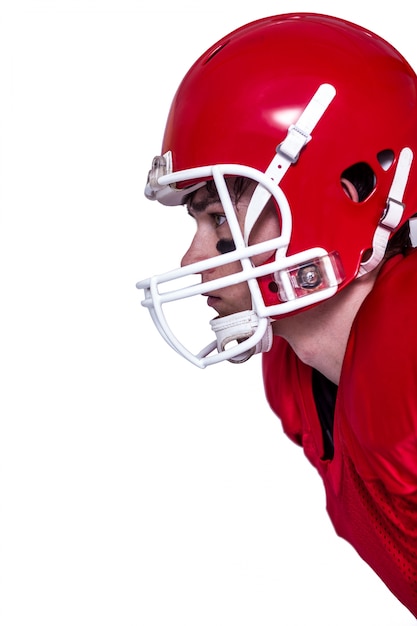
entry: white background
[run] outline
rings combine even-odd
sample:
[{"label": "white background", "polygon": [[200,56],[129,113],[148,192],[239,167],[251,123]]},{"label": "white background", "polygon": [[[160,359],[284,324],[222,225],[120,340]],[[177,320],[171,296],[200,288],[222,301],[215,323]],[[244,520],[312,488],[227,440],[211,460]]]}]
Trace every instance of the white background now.
[{"label": "white background", "polygon": [[156,334],[134,283],[182,254],[176,243],[180,219],[168,217],[143,199],[143,189],[152,156],[158,154],[168,105],[183,74],[201,53],[224,34],[246,22],[280,12],[307,11],[330,13],[361,23],[390,40],[417,67],[414,21],[409,0],[377,3],[378,14],[367,3],[301,2],[260,1],[236,5],[220,0],[203,3],[182,0],[147,3],[140,0],[0,0],[0,355],[1,361],[0,458],[0,626],[92,626],[215,626],[329,625],[408,626],[415,621],[346,543],[336,537],[326,514],[322,484],[299,450],[287,440],[263,396],[259,359],[242,366],[224,364],[201,371],[174,354]]}]

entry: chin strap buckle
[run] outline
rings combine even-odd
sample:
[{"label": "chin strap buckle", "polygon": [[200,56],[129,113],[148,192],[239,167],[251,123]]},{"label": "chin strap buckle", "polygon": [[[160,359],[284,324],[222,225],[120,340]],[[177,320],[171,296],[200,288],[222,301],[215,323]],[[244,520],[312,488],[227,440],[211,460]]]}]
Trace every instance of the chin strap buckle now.
[{"label": "chin strap buckle", "polygon": [[[210,321],[210,324],[217,337],[217,346],[218,352],[222,352],[226,351],[229,344],[241,343],[251,338],[257,329],[259,324],[259,319],[254,311],[245,311],[222,317],[218,317]],[[255,354],[269,351],[272,346],[273,335],[270,319],[267,324],[266,329],[260,340],[256,344],[237,356],[230,358],[229,361],[235,363],[242,363],[246,361]]]}]

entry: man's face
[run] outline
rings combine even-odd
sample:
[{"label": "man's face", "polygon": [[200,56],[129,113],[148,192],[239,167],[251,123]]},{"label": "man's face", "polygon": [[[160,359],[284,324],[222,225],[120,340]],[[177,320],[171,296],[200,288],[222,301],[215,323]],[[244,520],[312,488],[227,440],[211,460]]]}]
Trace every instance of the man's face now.
[{"label": "man's face", "polygon": [[[222,254],[235,248],[230,229],[221,203],[217,193],[206,186],[195,192],[187,206],[189,214],[196,221],[196,233],[188,250],[182,260],[181,265],[184,266]],[[208,298],[207,302],[221,317],[242,311],[251,310],[252,306],[250,292],[246,281],[205,294]],[[271,201],[266,207],[252,231],[249,243],[253,244],[279,235],[279,230],[277,213]],[[250,199],[257,184],[253,181],[247,181],[243,188],[237,190],[235,184],[236,178],[229,178],[227,184],[240,227],[243,232],[245,218]],[[201,276],[203,283],[241,271],[241,265],[238,261],[204,271]],[[252,260],[256,266],[267,260],[267,255],[260,255]]]}]

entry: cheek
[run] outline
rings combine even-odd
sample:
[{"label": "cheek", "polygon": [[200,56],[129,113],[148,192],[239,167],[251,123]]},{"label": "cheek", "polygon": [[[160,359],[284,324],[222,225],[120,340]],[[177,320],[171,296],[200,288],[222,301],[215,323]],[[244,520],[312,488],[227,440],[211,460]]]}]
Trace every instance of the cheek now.
[{"label": "cheek", "polygon": [[[280,234],[280,230],[279,221],[275,209],[270,209],[266,214],[261,216],[257,223],[252,230],[249,240],[249,244],[251,245],[277,238]],[[255,266],[259,266],[266,262],[271,258],[272,252],[270,251],[252,257],[252,261]]]},{"label": "cheek", "polygon": [[[246,281],[231,285],[222,289],[223,293],[222,296],[231,300],[235,299],[239,299],[241,297],[245,297],[245,295],[249,293],[249,289]],[[231,263],[224,266],[220,266],[217,270],[216,275],[217,277],[228,276],[234,274],[239,274],[242,270],[242,265],[238,262],[234,262],[236,263]]]},{"label": "cheek", "polygon": [[218,268],[222,275],[226,276],[231,274],[240,273],[242,270],[242,266],[240,262],[238,261],[234,261],[234,262],[223,265]]},{"label": "cheek", "polygon": [[230,290],[227,295],[227,301],[229,301],[231,307],[230,312],[232,313],[245,310],[248,310],[252,308],[252,303],[249,288],[246,282],[244,283],[240,283],[229,288]]}]

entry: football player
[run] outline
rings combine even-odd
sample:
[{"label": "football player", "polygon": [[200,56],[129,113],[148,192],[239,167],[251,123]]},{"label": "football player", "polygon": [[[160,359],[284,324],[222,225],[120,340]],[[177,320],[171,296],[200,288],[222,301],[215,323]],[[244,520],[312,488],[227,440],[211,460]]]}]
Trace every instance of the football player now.
[{"label": "football player", "polygon": [[[145,191],[147,197],[168,206],[185,205],[196,226],[195,235],[178,268],[137,283],[144,292],[143,302],[163,337],[180,354],[200,368],[226,360],[238,364],[261,352],[266,396],[288,436],[301,447],[324,481],[328,512],[337,533],[351,543],[399,600],[417,617],[417,298],[415,292],[417,260],[410,238],[410,219],[417,211],[417,76],[402,55],[381,37],[345,20],[318,14],[298,13],[273,16],[245,25],[219,40],[193,64],[178,88],[169,113],[160,156],[154,158]],[[215,316],[207,325],[216,337],[197,349],[187,345],[169,318],[169,308],[188,303],[203,296]],[[186,332],[197,325],[194,315],[182,314]]]}]

